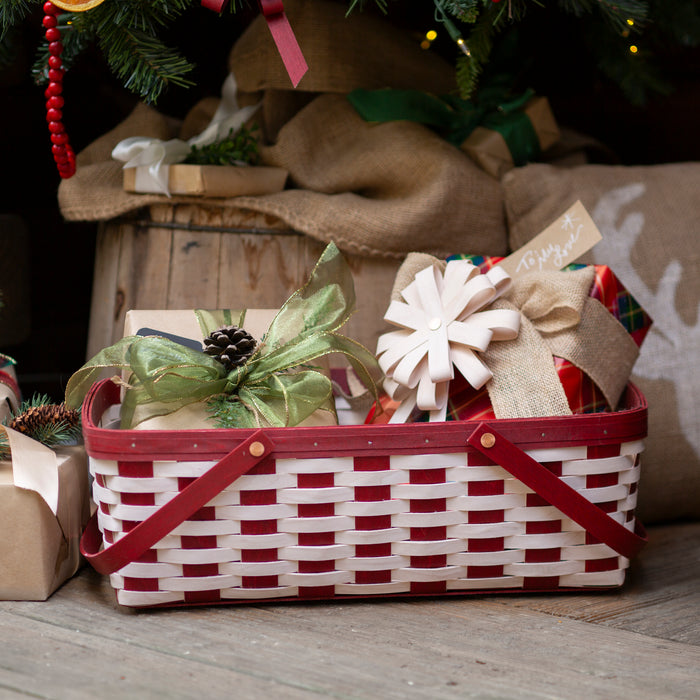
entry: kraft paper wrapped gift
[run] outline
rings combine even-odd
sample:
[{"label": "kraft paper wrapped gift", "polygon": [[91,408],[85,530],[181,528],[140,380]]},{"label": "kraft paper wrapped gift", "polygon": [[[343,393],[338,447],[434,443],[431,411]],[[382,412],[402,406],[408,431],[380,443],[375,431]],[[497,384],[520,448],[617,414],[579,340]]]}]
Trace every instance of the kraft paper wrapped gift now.
[{"label": "kraft paper wrapped gift", "polygon": [[[135,335],[164,335],[196,349],[202,349],[202,332],[194,310],[129,310],[125,318],[124,337]],[[136,425],[135,429],[163,429],[168,430],[202,428],[214,428],[214,424],[209,420],[205,401],[188,405],[168,415],[151,418]],[[262,338],[272,321],[278,313],[278,309],[248,309],[245,314],[245,330],[256,339]],[[319,409],[311,416],[302,422],[301,426],[335,425],[338,421],[332,412]],[[323,358],[314,362],[325,371],[330,372],[327,361]]]},{"label": "kraft paper wrapped gift", "polygon": [[[283,190],[289,173],[282,168],[258,166],[206,165],[174,164],[166,167],[168,171],[167,184],[169,193],[173,195],[182,195],[214,197],[252,196],[270,194]],[[124,168],[123,175],[123,186],[125,191],[139,193],[158,193],[162,192],[150,175],[148,166]]]},{"label": "kraft paper wrapped gift", "polygon": [[13,457],[11,461],[0,461],[0,593],[0,600],[45,600],[78,570],[80,564],[79,539],[90,514],[90,502],[87,460],[84,448],[79,446],[63,447],[53,450],[18,432],[6,429]]},{"label": "kraft paper wrapped gift", "polygon": [[[499,130],[484,125],[477,126],[460,146],[482,169],[499,179],[515,166],[525,164],[515,160],[507,141]],[[531,123],[539,143],[539,152],[544,151],[559,141],[560,137],[560,132],[547,98],[535,96],[523,107],[523,113]]]}]

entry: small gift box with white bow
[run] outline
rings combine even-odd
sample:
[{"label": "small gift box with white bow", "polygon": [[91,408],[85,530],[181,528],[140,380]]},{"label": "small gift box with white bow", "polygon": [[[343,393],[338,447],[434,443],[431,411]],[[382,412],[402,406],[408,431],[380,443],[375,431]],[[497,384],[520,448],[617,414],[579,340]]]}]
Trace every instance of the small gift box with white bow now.
[{"label": "small gift box with white bow", "polygon": [[193,151],[230,138],[239,131],[254,114],[260,105],[255,105],[239,108],[236,96],[236,85],[233,75],[229,75],[222,88],[222,98],[218,108],[205,130],[186,141],[176,138],[165,141],[160,139],[136,136],[127,138],[119,142],[112,152],[113,159],[123,162],[123,189],[129,192],[162,194],[167,196],[178,195],[213,197],[226,197],[269,194],[283,190],[289,173],[282,168],[253,165],[242,162],[224,165],[193,164],[185,162]]}]

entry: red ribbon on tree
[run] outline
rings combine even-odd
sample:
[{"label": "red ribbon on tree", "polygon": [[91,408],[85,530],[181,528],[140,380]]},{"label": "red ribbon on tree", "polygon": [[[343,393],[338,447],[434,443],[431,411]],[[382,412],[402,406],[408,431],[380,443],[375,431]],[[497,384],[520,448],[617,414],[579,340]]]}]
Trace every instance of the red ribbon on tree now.
[{"label": "red ribbon on tree", "polygon": [[[307,71],[308,67],[284,10],[282,0],[258,0],[261,11],[266,21],[292,83],[295,88],[301,79]],[[229,0],[201,0],[202,6],[218,12],[222,11]]]}]

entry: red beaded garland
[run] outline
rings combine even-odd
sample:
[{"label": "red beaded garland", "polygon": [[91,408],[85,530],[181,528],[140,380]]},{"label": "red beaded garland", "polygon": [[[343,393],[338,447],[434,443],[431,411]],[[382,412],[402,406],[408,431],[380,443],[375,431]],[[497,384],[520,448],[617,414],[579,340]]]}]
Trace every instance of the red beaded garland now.
[{"label": "red beaded garland", "polygon": [[64,104],[64,99],[61,95],[63,88],[62,82],[65,73],[60,56],[63,50],[57,16],[62,11],[51,2],[45,2],[43,6],[44,16],[42,22],[45,32],[45,37],[49,43],[48,73],[49,83],[45,91],[48,128],[52,145],[51,149],[59,174],[63,178],[70,178],[75,172],[75,155],[70,143],[62,121],[63,114],[61,110]]}]

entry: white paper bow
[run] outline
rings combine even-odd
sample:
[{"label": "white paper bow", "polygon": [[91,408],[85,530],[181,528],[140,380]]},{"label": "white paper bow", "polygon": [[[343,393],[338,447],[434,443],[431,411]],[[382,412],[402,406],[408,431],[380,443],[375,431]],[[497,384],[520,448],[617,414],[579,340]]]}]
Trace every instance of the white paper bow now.
[{"label": "white paper bow", "polygon": [[188,140],[172,139],[168,141],[147,137],[131,137],[123,140],[116,145],[111,154],[114,159],[125,162],[124,168],[138,168],[136,176],[136,189],[140,192],[162,193],[170,197],[168,186],[169,174],[169,165],[184,161],[194,145],[200,147],[225,138],[232,129],[235,133],[257,111],[261,103],[239,108],[236,95],[237,87],[233,74],[229,74],[222,87],[222,99],[211,121],[204,131]]},{"label": "white paper bow", "polygon": [[379,363],[386,376],[383,387],[390,397],[402,402],[390,420],[395,423],[407,421],[415,407],[430,412],[430,421],[445,421],[447,407],[449,382],[454,379],[454,366],[474,388],[479,389],[492,377],[491,371],[475,353],[485,351],[492,340],[508,340],[516,338],[520,327],[520,312],[506,309],[483,310],[509,288],[511,280],[506,271],[497,266],[483,274],[468,260],[455,260],[447,263],[444,274],[434,265],[417,273],[414,280],[401,293],[406,302],[392,301],[384,317],[389,322],[403,329],[381,335],[378,341],[377,352]]}]

